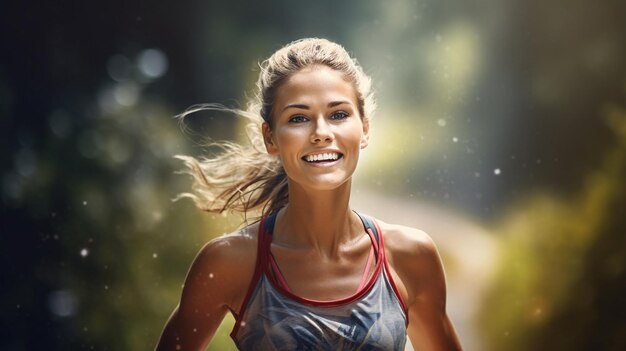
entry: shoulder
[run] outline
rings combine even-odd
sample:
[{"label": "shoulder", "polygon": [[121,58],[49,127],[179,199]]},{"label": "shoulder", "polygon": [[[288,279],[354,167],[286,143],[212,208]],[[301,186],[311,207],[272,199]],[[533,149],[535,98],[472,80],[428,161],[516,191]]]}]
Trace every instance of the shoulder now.
[{"label": "shoulder", "polygon": [[437,249],[435,244],[431,237],[425,232],[419,229],[414,228],[401,225],[386,223],[377,219],[377,222],[383,235],[385,248],[387,255],[394,259],[403,260],[407,259],[412,261],[416,260],[431,259],[433,255],[437,254]]},{"label": "shoulder", "polygon": [[385,243],[385,252],[392,270],[396,273],[404,293],[404,300],[408,309],[408,327],[407,331],[412,344],[417,348],[423,346],[429,349],[446,350],[461,350],[460,344],[446,311],[446,286],[444,270],[435,244],[431,237],[423,231],[405,226],[389,224],[378,221]]},{"label": "shoulder", "polygon": [[200,249],[189,270],[183,291],[183,296],[203,298],[210,296],[220,301],[234,309],[245,293],[254,272],[256,259],[258,223],[256,223],[232,233],[220,236],[210,241]]},{"label": "shoulder", "polygon": [[242,259],[250,258],[254,259],[255,254],[257,247],[258,225],[260,224],[256,223],[231,233],[220,236],[213,239],[203,246],[199,252],[194,262],[200,264],[204,262],[215,264],[220,264],[215,268],[226,267],[241,262]]},{"label": "shoulder", "polygon": [[377,220],[383,236],[387,260],[400,279],[407,292],[410,301],[425,292],[435,290],[445,294],[445,278],[440,256],[434,241],[426,232],[418,229],[400,225],[387,223]]}]

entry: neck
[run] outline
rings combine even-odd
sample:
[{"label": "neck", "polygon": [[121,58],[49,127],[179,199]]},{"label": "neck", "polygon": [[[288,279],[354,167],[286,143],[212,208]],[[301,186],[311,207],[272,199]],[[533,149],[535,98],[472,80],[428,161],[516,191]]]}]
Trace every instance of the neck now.
[{"label": "neck", "polygon": [[277,223],[274,237],[276,242],[293,247],[317,251],[322,257],[337,258],[342,245],[351,242],[362,234],[362,226],[358,218],[349,207],[351,182],[349,181],[337,189],[322,191],[303,188],[291,182],[289,184],[289,204],[279,216]]}]

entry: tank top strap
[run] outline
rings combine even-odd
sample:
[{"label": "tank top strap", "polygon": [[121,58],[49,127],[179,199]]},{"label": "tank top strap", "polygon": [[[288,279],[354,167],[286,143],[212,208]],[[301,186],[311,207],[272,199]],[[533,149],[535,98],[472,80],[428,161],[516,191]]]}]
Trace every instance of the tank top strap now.
[{"label": "tank top strap", "polygon": [[[271,246],[274,228],[277,216],[277,212],[274,212],[261,220],[258,233],[258,239],[257,256],[256,269],[258,272],[258,279],[264,273],[266,269],[273,261],[273,257],[271,253]],[[253,279],[253,283],[257,283]]]},{"label": "tank top strap", "polygon": [[273,212],[273,213],[269,215],[262,220],[261,225],[259,228],[259,234],[263,236],[265,240],[269,240],[270,244],[271,242],[271,238],[273,233],[276,220],[276,219],[278,212]]},{"label": "tank top strap", "polygon": [[367,232],[376,239],[377,247],[380,252],[378,256],[383,260],[383,264],[385,269],[384,272],[393,290],[396,295],[401,306],[403,310],[407,316],[407,326],[408,324],[408,307],[405,302],[391,274],[391,270],[388,262],[385,255],[383,236],[375,220],[370,217],[366,215],[361,214],[355,211],[362,221]]},{"label": "tank top strap", "polygon": [[236,321],[236,325],[231,334],[231,336],[236,334],[240,321],[259,282],[263,274],[264,270],[268,263],[269,246],[271,246],[272,234],[276,218],[276,212],[260,220],[257,238],[257,255],[255,265],[254,272],[244,299],[237,313],[233,313]]},{"label": "tank top strap", "polygon": [[366,231],[370,236],[374,238],[374,248],[376,253],[378,257],[378,253],[382,248],[382,242],[378,228],[373,219],[366,215],[354,211],[360,219]]}]

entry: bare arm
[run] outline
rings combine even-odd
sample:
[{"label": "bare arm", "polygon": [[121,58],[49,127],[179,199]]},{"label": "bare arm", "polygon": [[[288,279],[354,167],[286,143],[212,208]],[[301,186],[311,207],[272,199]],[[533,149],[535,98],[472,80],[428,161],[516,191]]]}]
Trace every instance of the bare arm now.
[{"label": "bare arm", "polygon": [[192,264],[186,279],[179,304],[174,310],[166,324],[156,348],[157,351],[183,350],[204,350],[214,335],[228,310],[233,307],[239,296],[245,288],[244,281],[249,275],[246,270],[245,245],[240,237],[227,236],[216,239],[208,243],[199,253]]},{"label": "bare arm", "polygon": [[408,335],[415,350],[462,350],[461,344],[446,311],[446,285],[443,267],[435,245],[431,238],[426,233],[410,228],[406,228],[403,233],[397,236],[396,245],[397,249],[394,255],[394,265],[406,289],[407,295],[406,301],[409,315]]}]

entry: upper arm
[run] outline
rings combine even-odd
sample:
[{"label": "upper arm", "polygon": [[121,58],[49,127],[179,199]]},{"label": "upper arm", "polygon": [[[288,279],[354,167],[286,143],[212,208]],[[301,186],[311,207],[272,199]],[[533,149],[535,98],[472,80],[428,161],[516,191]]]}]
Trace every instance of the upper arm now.
[{"label": "upper arm", "polygon": [[[242,289],[242,284],[247,274],[242,269],[241,261],[243,257],[239,243],[231,237],[221,237],[210,242],[202,248],[189,269],[182,292],[180,302],[170,317],[164,329],[156,350],[203,350],[210,341],[229,309],[233,304],[235,297]],[[238,261],[236,256],[240,256]]]},{"label": "upper arm", "polygon": [[408,335],[415,349],[438,350],[460,350],[461,346],[453,326],[446,313],[446,286],[444,270],[438,251],[433,241],[426,233],[414,229],[406,228],[396,243],[398,248],[394,254],[394,266],[407,291],[407,305],[409,316]]}]

